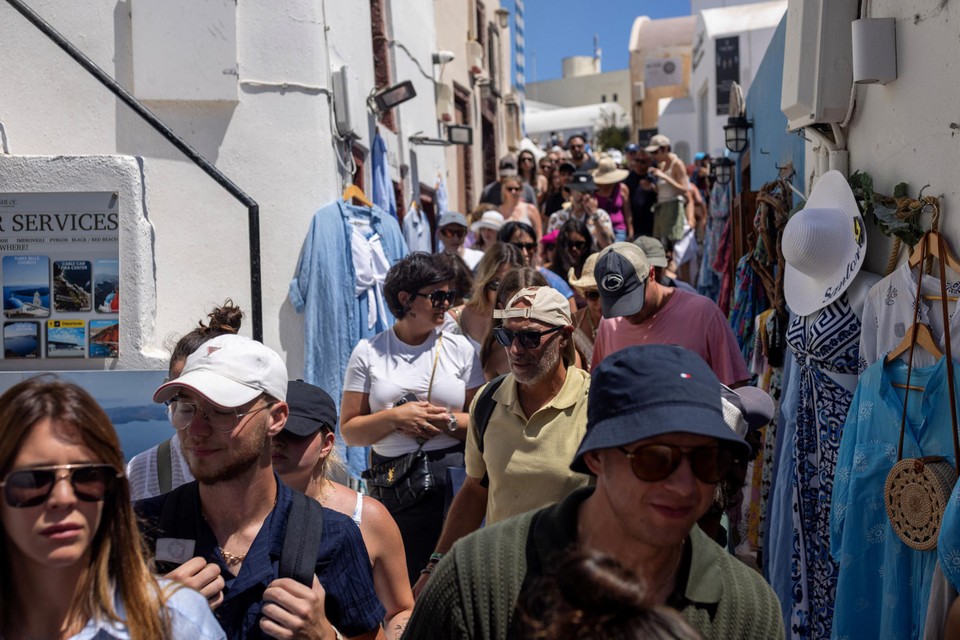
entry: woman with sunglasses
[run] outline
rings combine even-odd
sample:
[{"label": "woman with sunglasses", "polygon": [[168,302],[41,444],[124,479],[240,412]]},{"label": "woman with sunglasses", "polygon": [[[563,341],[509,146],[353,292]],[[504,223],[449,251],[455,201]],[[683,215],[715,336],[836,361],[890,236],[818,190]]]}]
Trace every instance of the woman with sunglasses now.
[{"label": "woman with sunglasses", "polygon": [[369,339],[361,340],[354,349],[346,369],[340,419],[343,441],[350,446],[372,446],[371,460],[374,465],[395,460],[421,448],[427,455],[438,490],[404,511],[391,510],[403,537],[410,584],[414,583],[433,550],[442,529],[448,466],[462,467],[469,404],[484,378],[476,353],[465,337],[441,330],[455,293],[449,288],[453,273],[447,262],[435,254],[416,252],[397,262],[387,273],[384,285],[385,302],[397,320],[393,327]]},{"label": "woman with sunglasses", "polygon": [[462,335],[467,338],[479,355],[482,341],[489,331],[492,323],[492,313],[496,302],[498,289],[503,278],[512,270],[524,266],[524,259],[520,249],[510,244],[494,243],[477,265],[476,276],[473,281],[473,288],[469,299],[465,304],[451,308],[444,323],[444,330]]},{"label": "woman with sunglasses", "polygon": [[598,253],[594,253],[587,257],[578,277],[572,267],[568,274],[570,284],[585,301],[586,305],[575,313],[573,317],[574,332],[573,336],[575,345],[585,369],[589,371],[593,353],[593,346],[596,338],[597,330],[602,319],[602,310],[597,282],[594,274]]},{"label": "woman with sunglasses", "polygon": [[506,221],[515,221],[525,223],[534,229],[535,237],[542,235],[542,222],[540,214],[534,205],[522,201],[522,194],[523,184],[519,176],[514,175],[501,177],[501,202],[498,209]]},{"label": "woman with sunglasses", "polygon": [[[595,252],[594,241],[587,225],[582,219],[570,218],[558,229],[554,259],[549,267],[552,271],[569,284],[569,274],[571,270],[578,276],[580,275],[588,255]],[[577,301],[579,307],[585,303],[581,299]]]},{"label": "woman with sunglasses", "polygon": [[537,199],[537,203],[539,203],[548,185],[547,179],[538,170],[536,158],[533,152],[526,148],[518,153],[518,171],[522,182],[528,184],[534,189]]},{"label": "woman with sunglasses", "polygon": [[128,638],[136,640],[179,638],[225,638],[203,595],[150,575],[130,499],[119,441],[107,415],[83,389],[60,380],[38,377],[16,384],[0,398],[0,485],[2,489],[0,551],[4,565],[0,577],[0,636],[7,640],[23,638]]},{"label": "woman with sunglasses", "polygon": [[537,233],[535,229],[529,225],[518,221],[506,222],[501,229],[498,236],[500,241],[512,244],[521,250],[524,256],[526,266],[535,267],[546,280],[548,285],[560,292],[569,300],[571,307],[571,313],[576,312],[576,304],[573,291],[564,279],[544,266],[538,266],[538,252]]}]

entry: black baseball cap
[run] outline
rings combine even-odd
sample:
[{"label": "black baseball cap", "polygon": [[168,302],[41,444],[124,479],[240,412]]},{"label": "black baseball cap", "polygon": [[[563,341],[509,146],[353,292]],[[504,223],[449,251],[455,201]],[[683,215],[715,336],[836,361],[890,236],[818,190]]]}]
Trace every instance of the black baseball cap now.
[{"label": "black baseball cap", "polygon": [[723,445],[732,447],[738,455],[749,456],[751,447],[725,423],[721,400],[721,383],[709,366],[698,354],[675,345],[650,344],[625,348],[604,358],[593,372],[589,393],[587,430],[570,468],[576,472],[591,473],[583,458],[590,451],[620,447],[639,441],[670,433],[685,433],[715,438]]},{"label": "black baseball cap", "polygon": [[337,422],[337,415],[335,403],[328,393],[316,386],[299,379],[288,383],[286,402],[289,406],[289,415],[283,429],[300,437],[312,435],[323,428],[334,430]]},{"label": "black baseball cap", "polygon": [[589,192],[594,192],[597,188],[593,177],[589,172],[583,171],[575,171],[572,176],[570,182],[565,186],[572,191]]},{"label": "black baseball cap", "polygon": [[558,169],[561,173],[567,173],[572,174],[576,172],[576,166],[572,162],[564,161],[559,164]]}]

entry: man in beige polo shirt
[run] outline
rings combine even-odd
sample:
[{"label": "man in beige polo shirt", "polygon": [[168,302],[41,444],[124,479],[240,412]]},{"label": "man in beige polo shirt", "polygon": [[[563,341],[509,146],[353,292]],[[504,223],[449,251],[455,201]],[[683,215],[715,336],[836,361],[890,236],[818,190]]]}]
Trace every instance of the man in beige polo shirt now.
[{"label": "man in beige polo shirt", "polygon": [[[569,464],[586,430],[589,374],[573,366],[575,351],[569,302],[551,287],[531,287],[519,291],[508,303],[506,309],[494,311],[494,318],[503,320],[503,326],[494,329],[497,340],[506,349],[511,369],[492,393],[485,386],[477,393],[471,408],[465,452],[467,479],[450,508],[436,550],[413,590],[416,596],[422,590],[434,566],[458,539],[478,529],[485,518],[490,525],[514,515],[555,503],[574,491],[591,483],[591,476],[569,470]],[[493,402],[482,444],[479,439],[476,420],[478,403],[486,396]]]}]

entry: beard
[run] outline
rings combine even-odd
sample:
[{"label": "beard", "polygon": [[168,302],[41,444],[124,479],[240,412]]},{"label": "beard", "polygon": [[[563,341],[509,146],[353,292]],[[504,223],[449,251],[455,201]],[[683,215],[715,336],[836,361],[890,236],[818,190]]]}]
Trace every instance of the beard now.
[{"label": "beard", "polygon": [[228,451],[229,457],[224,461],[217,463],[194,458],[188,450],[184,451],[188,466],[195,479],[201,483],[210,485],[231,481],[248,474],[257,467],[264,451],[270,451],[271,443],[267,433],[268,427],[268,421],[259,418],[247,426],[248,432],[235,439]]},{"label": "beard", "polygon": [[561,341],[555,338],[548,346],[539,358],[531,357],[532,354],[525,353],[520,361],[525,364],[527,360],[532,361],[533,366],[530,370],[518,373],[511,366],[511,371],[518,382],[522,384],[534,384],[540,382],[554,371],[560,360],[560,345]]}]

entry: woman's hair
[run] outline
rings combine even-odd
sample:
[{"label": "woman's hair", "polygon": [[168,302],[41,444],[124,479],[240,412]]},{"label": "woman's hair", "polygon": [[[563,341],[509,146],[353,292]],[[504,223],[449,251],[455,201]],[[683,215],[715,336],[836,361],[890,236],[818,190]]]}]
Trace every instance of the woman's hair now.
[{"label": "woman's hair", "polygon": [[208,314],[208,324],[199,322],[197,327],[180,338],[173,350],[170,359],[170,369],[176,364],[183,361],[204,343],[218,336],[228,334],[237,334],[241,326],[243,312],[231,299],[227,299],[223,304]]},{"label": "woman's hair", "polygon": [[612,557],[595,551],[577,550],[568,553],[561,561],[555,574],[535,579],[521,594],[520,601],[524,631],[521,637],[530,640],[574,640],[602,638],[608,640],[701,640],[700,634],[690,626],[678,612],[666,606],[651,604],[645,584],[632,572]]},{"label": "woman's hair", "polygon": [[[536,178],[538,171],[538,163],[535,155],[531,150],[524,149],[518,153],[517,159],[517,163],[519,175],[522,184],[526,183],[535,188],[536,186]],[[521,160],[524,155],[529,156],[532,160],[531,164],[530,175],[528,176],[524,175]]]},{"label": "woman's hair", "polygon": [[[536,268],[524,266],[510,271],[501,281],[497,294],[496,307],[505,308],[507,303],[515,294],[526,287],[541,286],[548,286],[546,279]],[[482,364],[486,362],[496,343],[492,330],[500,323],[495,320],[482,343],[479,356]]]},{"label": "woman's hair", "polygon": [[450,306],[458,306],[463,303],[464,299],[472,293],[474,286],[474,277],[473,273],[463,259],[459,255],[443,253],[439,255],[447,262],[454,273],[451,283],[451,289],[458,293],[457,299]]},{"label": "woman's hair", "polygon": [[405,291],[409,293],[414,293],[426,286],[453,281],[455,275],[453,269],[448,262],[439,255],[423,252],[414,252],[399,261],[387,272],[384,284],[384,294],[388,308],[396,319],[400,320],[406,315],[408,308],[401,304],[399,298],[399,293]]},{"label": "woman's hair", "polygon": [[514,220],[507,222],[503,225],[498,233],[498,241],[504,243],[510,243],[513,236],[517,229],[527,234],[532,238],[533,242],[537,242],[538,238],[536,232],[532,226],[526,223]]},{"label": "woman's hair", "polygon": [[[576,218],[570,218],[560,227],[556,243],[554,258],[550,266],[551,270],[568,282],[569,270],[572,266],[579,277],[586,258],[595,250],[593,237],[584,221]],[[581,235],[587,243],[587,247],[581,252],[579,259],[575,260],[570,256],[569,250],[570,236],[575,233]]]},{"label": "woman's hair", "polygon": [[473,282],[473,289],[470,299],[466,305],[479,314],[489,315],[492,308],[485,294],[487,286],[497,277],[497,273],[505,263],[517,268],[523,267],[525,263],[523,254],[517,247],[508,243],[498,242],[491,246],[478,263],[476,269],[476,275]]},{"label": "woman's hair", "polygon": [[[164,606],[165,598],[156,580],[147,568],[146,555],[132,506],[128,478],[117,478],[115,489],[104,501],[100,523],[91,543],[88,568],[78,584],[69,610],[82,622],[94,617],[121,622],[114,605],[115,590],[124,607],[127,626],[133,640],[150,640],[170,637],[170,622]],[[89,449],[97,462],[107,464],[122,472],[124,462],[118,437],[107,415],[91,396],[79,386],[48,376],[37,376],[17,384],[0,397],[0,477],[5,477],[10,471],[24,440],[33,426],[48,418],[59,436]],[[17,607],[38,604],[17,602],[16,580],[8,569],[0,573],[0,634],[10,637],[11,620],[18,619]],[[0,556],[9,569],[13,550],[6,534],[0,525]]]}]

